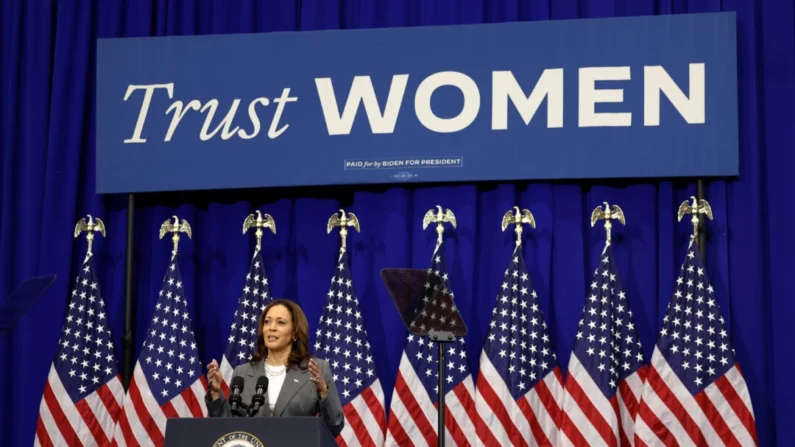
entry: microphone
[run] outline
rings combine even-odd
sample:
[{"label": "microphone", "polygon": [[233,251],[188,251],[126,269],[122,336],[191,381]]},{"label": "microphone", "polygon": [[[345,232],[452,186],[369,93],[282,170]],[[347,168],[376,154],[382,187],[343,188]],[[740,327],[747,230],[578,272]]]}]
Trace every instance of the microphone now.
[{"label": "microphone", "polygon": [[249,415],[252,417],[258,413],[260,407],[265,404],[264,395],[268,388],[269,379],[264,375],[259,377],[256,383],[255,393],[252,398],[252,402]]},{"label": "microphone", "polygon": [[232,411],[236,412],[242,403],[242,399],[241,395],[244,388],[244,379],[238,376],[233,378],[231,382],[229,403],[230,402]]}]

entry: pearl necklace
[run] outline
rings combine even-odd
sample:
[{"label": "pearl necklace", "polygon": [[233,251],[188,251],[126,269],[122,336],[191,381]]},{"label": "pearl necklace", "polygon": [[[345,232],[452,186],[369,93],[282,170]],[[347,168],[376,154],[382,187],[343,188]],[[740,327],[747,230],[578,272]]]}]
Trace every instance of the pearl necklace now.
[{"label": "pearl necklace", "polygon": [[273,366],[266,363],[265,364],[265,369],[267,374],[271,376],[278,376],[282,375],[286,373],[286,366]]}]

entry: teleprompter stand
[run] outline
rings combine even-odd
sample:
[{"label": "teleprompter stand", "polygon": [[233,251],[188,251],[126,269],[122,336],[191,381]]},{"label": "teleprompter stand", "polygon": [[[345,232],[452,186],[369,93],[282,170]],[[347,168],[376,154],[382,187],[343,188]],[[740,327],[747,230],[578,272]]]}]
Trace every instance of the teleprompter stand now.
[{"label": "teleprompter stand", "polygon": [[387,268],[381,270],[381,277],[404,324],[410,333],[420,336],[428,336],[431,342],[437,343],[438,359],[438,401],[437,438],[439,447],[444,447],[445,443],[445,363],[445,344],[455,342],[457,337],[463,337],[467,332],[467,328],[453,300],[453,296],[439,276],[420,269]]}]

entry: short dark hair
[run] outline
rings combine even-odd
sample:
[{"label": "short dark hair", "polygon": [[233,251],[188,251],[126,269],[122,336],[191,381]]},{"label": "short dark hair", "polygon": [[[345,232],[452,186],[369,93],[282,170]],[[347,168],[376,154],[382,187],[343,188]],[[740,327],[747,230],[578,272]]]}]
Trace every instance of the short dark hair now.
[{"label": "short dark hair", "polygon": [[264,360],[267,356],[267,347],[264,340],[263,327],[265,318],[269,310],[274,307],[280,305],[288,309],[291,315],[293,326],[293,335],[295,338],[292,345],[292,349],[286,365],[288,369],[296,365],[304,369],[308,366],[309,356],[309,331],[307,319],[301,307],[296,303],[288,299],[277,299],[272,301],[265,307],[258,320],[256,351],[252,356],[251,362],[259,362]]}]

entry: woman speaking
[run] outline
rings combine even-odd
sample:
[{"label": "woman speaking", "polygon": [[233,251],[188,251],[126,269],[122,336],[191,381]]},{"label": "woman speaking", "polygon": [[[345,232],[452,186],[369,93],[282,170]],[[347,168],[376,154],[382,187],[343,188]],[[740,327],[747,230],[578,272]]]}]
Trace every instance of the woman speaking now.
[{"label": "woman speaking", "polygon": [[257,387],[265,382],[261,377],[267,377],[267,388],[262,396],[257,396],[262,404],[255,413],[258,417],[321,416],[334,438],[340,433],[345,425],[340,401],[328,362],[317,358],[310,358],[308,344],[308,324],[304,313],[297,304],[289,300],[273,300],[264,310],[259,318],[256,351],[249,362],[241,364],[235,368],[231,384],[242,383],[241,403],[250,408],[243,410],[234,410],[220,389],[222,378],[217,361],[213,360],[208,366],[209,390],[204,399],[210,417],[246,416],[252,409]]}]

